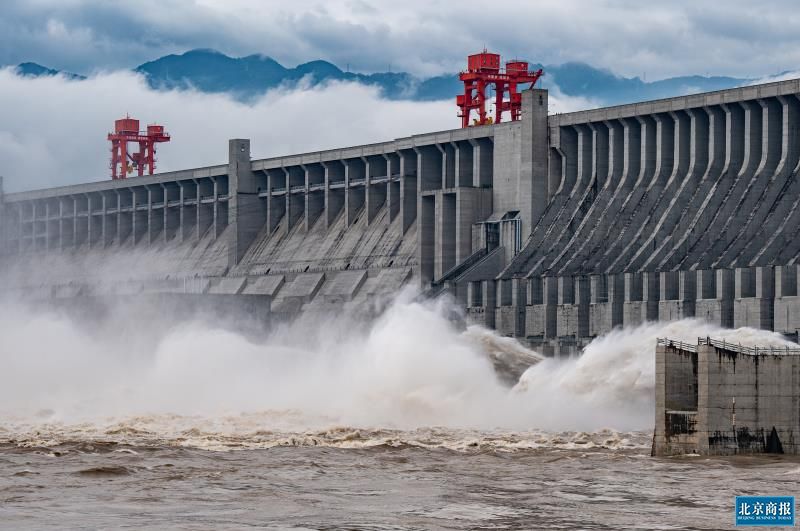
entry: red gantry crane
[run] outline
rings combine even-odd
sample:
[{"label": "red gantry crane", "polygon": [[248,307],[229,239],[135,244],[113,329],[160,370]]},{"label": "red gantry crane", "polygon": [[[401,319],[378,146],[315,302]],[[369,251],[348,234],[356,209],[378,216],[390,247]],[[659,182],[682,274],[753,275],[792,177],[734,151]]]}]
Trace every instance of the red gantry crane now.
[{"label": "red gantry crane", "polygon": [[[529,62],[516,60],[507,62],[504,71],[501,67],[501,59],[499,54],[491,53],[484,49],[482,53],[468,56],[468,69],[460,73],[459,78],[464,84],[464,94],[457,96],[456,102],[460,109],[459,115],[462,119],[462,127],[473,125],[483,125],[493,123],[492,117],[487,115],[487,104],[486,89],[493,84],[495,91],[495,122],[502,122],[503,112],[510,111],[511,121],[519,120],[521,112],[521,94],[518,89],[520,84],[530,83],[532,88],[543,74],[543,70],[529,71]],[[470,125],[471,110],[477,110],[478,116]],[[505,99],[506,91],[509,95],[509,100]]]},{"label": "red gantry crane", "polygon": [[[124,179],[136,169],[138,176],[143,176],[147,168],[149,176],[155,172],[155,163],[156,143],[170,142],[170,135],[164,131],[164,127],[156,124],[148,125],[146,131],[139,131],[139,120],[127,117],[115,121],[115,131],[108,134],[108,140],[112,142],[110,167],[112,180]],[[128,152],[128,142],[138,143],[138,152]]]}]

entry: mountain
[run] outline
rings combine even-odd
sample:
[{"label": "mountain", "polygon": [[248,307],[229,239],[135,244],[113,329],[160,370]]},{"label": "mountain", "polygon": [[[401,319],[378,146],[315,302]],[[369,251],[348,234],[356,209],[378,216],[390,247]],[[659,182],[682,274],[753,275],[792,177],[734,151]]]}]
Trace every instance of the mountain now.
[{"label": "mountain", "polygon": [[17,75],[25,77],[40,77],[45,76],[49,77],[57,75],[62,75],[69,79],[76,80],[82,80],[86,79],[85,76],[67,72],[63,72],[43,66],[33,62],[25,62],[15,66],[15,71]]},{"label": "mountain", "polygon": [[724,89],[746,84],[750,80],[741,78],[725,77],[682,76],[651,82],[644,82],[639,77],[629,78],[617,76],[607,70],[598,69],[582,63],[571,62],[560,65],[551,65],[543,67],[546,73],[544,86],[556,85],[564,95],[586,97],[609,104],[627,103]]},{"label": "mountain", "polygon": [[[251,55],[237,58],[209,49],[196,49],[180,54],[168,55],[138,66],[134,70],[143,75],[151,87],[158,90],[172,89],[183,90],[191,88],[205,92],[218,93],[229,93],[242,100],[248,100],[263,94],[265,90],[281,87],[293,88],[301,83],[311,87],[331,81],[351,81],[378,87],[384,96],[391,99],[407,99],[421,101],[450,100],[463,90],[456,73],[421,79],[404,72],[388,72],[368,74],[346,72],[330,62],[319,60],[308,62],[289,69],[266,55]],[[563,95],[590,99],[602,105],[612,105],[734,87],[747,83],[748,79],[725,77],[681,76],[646,83],[637,77],[629,78],[618,76],[607,70],[576,62],[570,62],[559,65],[544,65],[545,75],[541,84],[546,88],[557,88]],[[22,63],[16,67],[17,74],[28,76],[52,76],[62,72],[33,63]],[[61,73],[72,79],[78,80],[86,78],[77,74]]]},{"label": "mountain", "polygon": [[227,92],[246,98],[258,95],[269,89],[283,85],[295,86],[302,81],[312,86],[329,81],[352,81],[379,86],[386,97],[394,99],[415,96],[409,91],[418,81],[407,73],[388,73],[362,74],[345,72],[329,62],[318,60],[302,64],[294,68],[286,68],[270,57],[260,55],[232,58],[214,50],[198,49],[178,55],[169,55],[138,66],[135,71],[144,75],[152,87],[158,89],[185,89],[190,87],[207,92]]},{"label": "mountain", "polygon": [[[320,60],[302,64],[294,68],[286,68],[273,59],[265,56],[255,55],[239,58],[232,58],[213,50],[193,50],[180,55],[169,55],[137,67],[136,71],[144,74],[153,88],[181,89],[190,87],[209,92],[230,92],[246,98],[281,85],[293,86],[303,80],[311,85],[332,81],[355,81],[380,88],[385,96],[392,99],[434,100],[451,99],[463,89],[456,74],[420,79],[406,73],[385,73],[363,74],[344,72],[333,64]],[[543,86],[547,88],[558,87],[562,94],[589,98],[604,104],[616,104],[733,87],[746,83],[746,79],[721,77],[683,76],[647,83],[638,78],[620,77],[607,70],[599,69],[583,63],[572,62],[559,65],[546,65]]]}]

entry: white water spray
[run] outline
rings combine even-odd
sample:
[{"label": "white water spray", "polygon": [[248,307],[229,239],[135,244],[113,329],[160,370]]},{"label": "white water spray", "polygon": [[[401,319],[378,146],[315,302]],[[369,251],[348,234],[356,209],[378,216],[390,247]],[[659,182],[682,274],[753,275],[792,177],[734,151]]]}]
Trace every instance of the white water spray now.
[{"label": "white water spray", "polygon": [[280,328],[256,343],[237,333],[192,322],[174,327],[160,337],[146,337],[146,323],[108,323],[96,329],[78,325],[56,313],[35,313],[19,305],[0,305],[0,429],[12,434],[71,426],[90,431],[103,427],[145,425],[150,432],[191,429],[197,424],[233,435],[274,430],[297,432],[339,426],[408,430],[434,426],[479,430],[651,430],[653,419],[654,349],[657,336],[693,341],[708,335],[744,344],[781,345],[788,343],[777,334],[750,329],[726,330],[695,320],[647,324],[633,329],[617,330],[592,342],[581,357],[570,359],[546,359],[530,367],[512,389],[502,383],[496,375],[489,356],[538,357],[512,340],[474,326],[462,332],[446,318],[449,309],[442,303],[415,303],[411,293],[404,293],[373,323],[348,323],[346,318],[296,322]]}]

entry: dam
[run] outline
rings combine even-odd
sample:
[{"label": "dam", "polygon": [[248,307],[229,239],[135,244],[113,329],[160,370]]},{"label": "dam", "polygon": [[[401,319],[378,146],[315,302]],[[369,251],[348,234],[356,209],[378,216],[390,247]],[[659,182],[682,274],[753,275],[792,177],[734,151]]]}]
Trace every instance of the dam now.
[{"label": "dam", "polygon": [[204,294],[237,297],[259,296],[272,316],[289,319],[302,313],[370,308],[408,284],[418,285],[429,298],[448,293],[463,309],[466,320],[516,338],[549,355],[570,354],[614,327],[697,316],[724,327],[752,326],[797,338],[800,321],[797,275],[800,217],[800,100],[800,79],[549,116],[547,90],[529,89],[521,93],[521,120],[416,135],[375,144],[253,160],[248,139],[230,139],[228,161],[220,165],[131,178],[4,194],[0,180],[0,288],[13,295],[43,299],[140,294]]}]

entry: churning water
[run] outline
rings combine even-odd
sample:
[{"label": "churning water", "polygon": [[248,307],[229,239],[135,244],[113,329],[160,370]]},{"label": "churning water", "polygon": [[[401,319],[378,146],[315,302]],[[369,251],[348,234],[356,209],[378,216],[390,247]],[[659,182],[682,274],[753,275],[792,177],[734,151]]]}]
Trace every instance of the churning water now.
[{"label": "churning water", "polygon": [[[655,338],[664,336],[690,341],[709,335],[745,344],[785,344],[779,335],[750,329],[723,330],[693,319],[615,331],[594,341],[578,359],[548,359],[479,327],[460,328],[447,317],[453,313],[446,302],[420,303],[405,292],[377,318],[368,323],[346,316],[301,319],[256,338],[199,321],[166,326],[154,307],[147,319],[123,313],[101,321],[79,323],[59,313],[5,302],[0,311],[0,525],[74,527],[138,526],[207,528],[245,526],[382,529],[472,528],[725,528],[735,494],[795,492],[800,470],[798,462],[763,459],[651,459],[649,453],[653,424]],[[505,369],[530,365],[512,386],[497,375]]]}]

